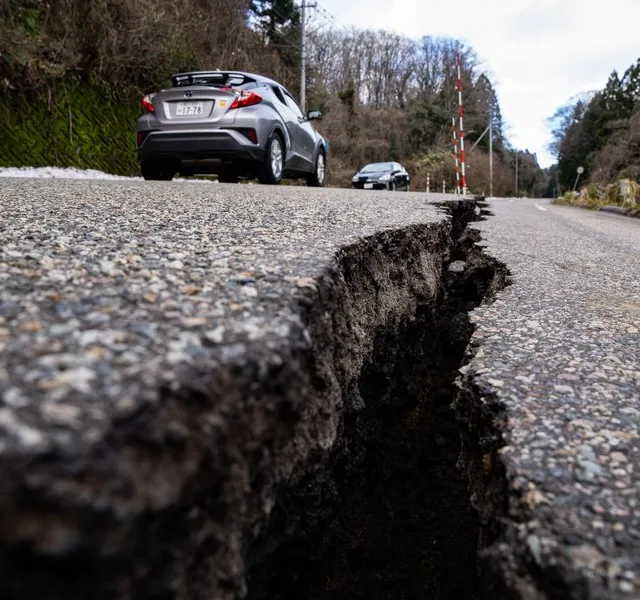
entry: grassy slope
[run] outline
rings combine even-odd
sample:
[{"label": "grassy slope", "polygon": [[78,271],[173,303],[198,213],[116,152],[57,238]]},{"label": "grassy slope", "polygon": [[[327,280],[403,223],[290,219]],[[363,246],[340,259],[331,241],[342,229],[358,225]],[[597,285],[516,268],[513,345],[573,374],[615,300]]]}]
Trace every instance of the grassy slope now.
[{"label": "grassy slope", "polygon": [[631,180],[622,180],[607,186],[595,185],[591,185],[584,188],[579,192],[567,192],[560,198],[554,200],[554,203],[561,205],[567,205],[596,210],[608,206],[613,206],[621,208],[628,216],[640,217],[640,185]]},{"label": "grassy slope", "polygon": [[125,175],[138,174],[138,168],[135,152],[134,123],[140,113],[139,94],[134,88],[123,88],[117,91],[113,88],[98,84],[71,80],[63,83],[58,82],[36,93],[21,96],[5,89],[0,95],[0,120],[3,124],[4,138],[0,148],[0,166],[51,166],[93,168],[116,174]]}]

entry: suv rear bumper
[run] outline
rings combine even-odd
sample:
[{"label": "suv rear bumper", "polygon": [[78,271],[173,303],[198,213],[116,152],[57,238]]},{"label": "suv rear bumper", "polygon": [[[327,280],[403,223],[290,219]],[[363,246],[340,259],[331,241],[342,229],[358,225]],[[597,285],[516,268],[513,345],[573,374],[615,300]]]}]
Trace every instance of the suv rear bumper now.
[{"label": "suv rear bumper", "polygon": [[136,151],[140,162],[163,161],[181,163],[185,161],[230,160],[246,162],[264,162],[266,150],[254,144],[239,131],[229,129],[204,132],[200,131],[150,131]]}]

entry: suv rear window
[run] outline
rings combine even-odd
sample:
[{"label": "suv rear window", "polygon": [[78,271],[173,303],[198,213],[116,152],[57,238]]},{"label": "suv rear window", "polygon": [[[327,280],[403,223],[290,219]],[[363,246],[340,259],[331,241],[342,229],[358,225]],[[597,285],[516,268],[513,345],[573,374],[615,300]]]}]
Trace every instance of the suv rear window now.
[{"label": "suv rear window", "polygon": [[286,106],[286,104],[284,96],[281,89],[277,86],[273,85],[275,86],[272,86],[273,91],[276,96],[281,103]]},{"label": "suv rear window", "polygon": [[241,73],[214,71],[212,72],[198,72],[180,73],[172,76],[172,83],[174,87],[181,87],[195,85],[204,85],[216,87],[238,87],[244,89],[254,88],[256,84],[255,80]]}]

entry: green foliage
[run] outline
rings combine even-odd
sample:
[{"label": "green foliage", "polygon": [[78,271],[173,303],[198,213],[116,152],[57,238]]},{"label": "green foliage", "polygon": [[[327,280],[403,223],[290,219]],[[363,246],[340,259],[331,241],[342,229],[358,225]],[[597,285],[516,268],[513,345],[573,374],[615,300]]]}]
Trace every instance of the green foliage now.
[{"label": "green foliage", "polygon": [[450,116],[442,105],[437,102],[432,102],[422,99],[418,99],[412,103],[408,111],[407,124],[408,139],[411,152],[417,154],[423,153],[435,145],[438,137],[446,127],[450,129]]},{"label": "green foliage", "polygon": [[636,167],[640,153],[637,149],[637,122],[634,117],[640,109],[640,59],[620,77],[616,71],[612,72],[604,89],[598,92],[589,100],[581,99],[574,103],[560,108],[550,120],[554,139],[551,149],[556,152],[558,159],[558,179],[564,187],[572,187],[579,165],[585,168],[583,180],[593,180],[601,183],[622,177],[636,178],[640,172]]},{"label": "green foliage", "polygon": [[34,37],[39,33],[41,25],[40,11],[36,9],[23,9],[19,16],[21,24],[25,31],[29,36]]},{"label": "green foliage", "polygon": [[564,193],[562,197],[557,200],[558,205],[559,204],[573,204],[578,197],[578,193],[573,191],[568,191]]},{"label": "green foliage", "polygon": [[116,89],[103,85],[70,80],[25,97],[6,90],[0,94],[0,120],[4,124],[5,142],[0,147],[0,166],[68,166],[97,169],[112,173],[126,175],[137,174],[139,170],[135,153],[134,124],[140,113],[138,91],[131,88]]},{"label": "green foliage", "polygon": [[355,89],[353,81],[350,81],[348,85],[343,89],[338,92],[338,96],[341,102],[346,106],[353,110],[355,102]]},{"label": "green foliage", "polygon": [[[493,143],[494,151],[502,151],[504,144],[503,121],[497,95],[489,78],[483,73],[477,79],[474,85],[470,86],[466,95],[465,108],[465,127],[469,143],[473,144],[482,134],[486,129],[491,121],[493,128]],[[485,134],[478,146],[488,152],[489,148],[489,135]]]},{"label": "green foliage", "polygon": [[275,47],[284,65],[290,69],[297,70],[300,64],[301,55],[300,51],[301,17],[299,9],[293,0],[249,0],[249,10],[256,22],[260,31],[269,45]]},{"label": "green foliage", "polygon": [[46,4],[41,0],[9,0],[4,7],[0,3],[0,23],[7,24],[12,28],[22,30],[27,36],[32,38],[37,36],[40,32],[44,21],[44,16],[46,12]]},{"label": "green foliage", "polygon": [[593,184],[586,187],[586,193],[587,197],[591,200],[597,200],[601,196],[602,192],[602,186]]},{"label": "green foliage", "polygon": [[326,91],[318,88],[310,88],[307,98],[307,109],[319,110],[325,118],[331,111],[333,100]]},{"label": "green foliage", "polygon": [[589,185],[584,187],[578,192],[568,191],[560,198],[555,201],[558,204],[569,205],[592,209],[596,209],[606,206],[618,206],[627,214],[631,216],[640,216],[640,185],[634,181],[630,180],[622,180],[608,185]]}]

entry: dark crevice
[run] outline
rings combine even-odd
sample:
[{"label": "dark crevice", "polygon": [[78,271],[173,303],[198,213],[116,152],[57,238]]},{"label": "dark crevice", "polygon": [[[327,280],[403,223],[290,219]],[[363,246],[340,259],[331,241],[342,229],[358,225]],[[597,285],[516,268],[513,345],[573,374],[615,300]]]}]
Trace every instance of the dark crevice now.
[{"label": "dark crevice", "polygon": [[[499,403],[480,402],[481,394],[467,377],[457,380],[459,366],[472,355],[470,311],[506,284],[506,270],[480,250],[478,233],[467,226],[487,212],[480,200],[444,204],[451,216],[451,227],[441,221],[379,232],[339,251],[318,281],[317,291],[306,287],[297,292],[302,322],[281,347],[256,349],[232,362],[223,358],[223,348],[210,348],[215,361],[180,374],[185,387],[163,389],[159,402],[114,425],[105,441],[84,454],[45,457],[38,463],[13,462],[3,481],[0,557],[3,598],[51,600],[126,600],[345,599],[349,598],[458,600],[515,598],[497,568],[512,558],[491,554],[509,534],[499,523],[507,494],[497,454],[504,418]],[[45,557],[35,544],[41,540],[59,542]],[[33,489],[23,484],[22,474],[28,470]],[[37,526],[42,530],[23,540],[20,536]]]},{"label": "dark crevice", "polygon": [[479,233],[467,225],[486,213],[481,202],[446,203],[445,207],[452,215],[452,233],[436,296],[401,321],[377,330],[372,355],[363,366],[355,389],[342,390],[347,399],[337,442],[329,457],[298,483],[280,493],[265,533],[252,545],[247,563],[249,599],[339,599],[344,598],[472,600],[483,598],[478,568],[478,544],[482,541],[481,514],[471,505],[467,474],[458,468],[464,422],[451,408],[458,393],[456,382],[473,330],[468,313],[507,284],[507,270],[479,249]]}]

